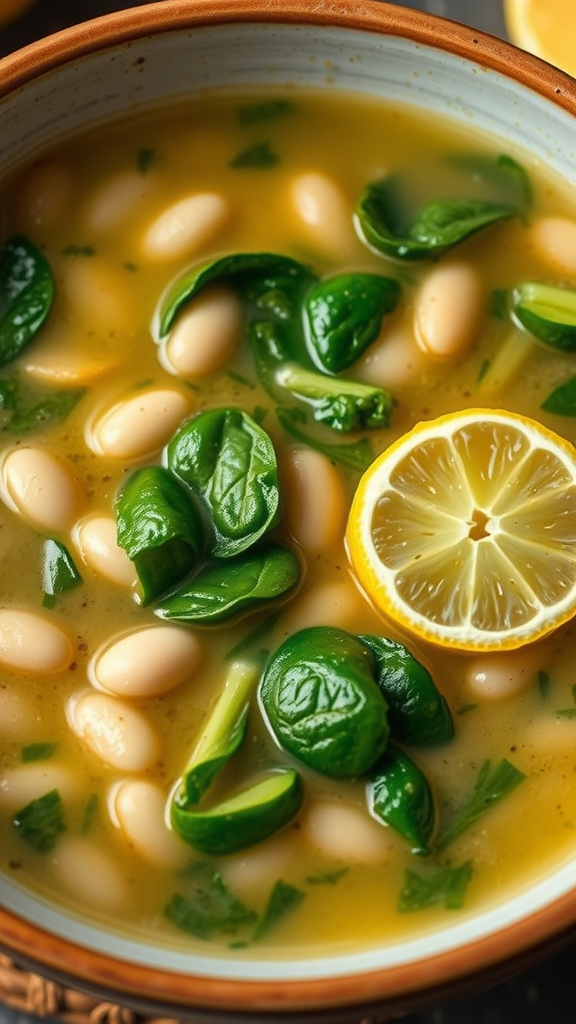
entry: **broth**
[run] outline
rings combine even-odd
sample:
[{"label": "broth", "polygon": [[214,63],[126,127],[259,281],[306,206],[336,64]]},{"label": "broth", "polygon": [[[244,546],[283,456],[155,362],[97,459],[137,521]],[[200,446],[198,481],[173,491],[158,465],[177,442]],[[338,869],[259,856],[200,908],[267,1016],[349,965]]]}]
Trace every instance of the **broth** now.
[{"label": "broth", "polygon": [[[300,955],[366,947],[437,929],[452,911],[439,904],[410,912],[397,909],[407,870],[422,874],[472,863],[460,918],[497,903],[574,854],[576,725],[572,711],[571,624],[521,653],[463,656],[406,640],[379,616],[352,580],[343,540],[345,517],[359,473],[326,460],[315,464],[334,481],[333,522],[316,492],[310,502],[322,528],[337,535],[328,549],[315,539],[308,550],[287,530],[298,518],[289,452],[301,446],[280,426],[244,341],[228,345],[221,364],[186,380],[168,371],[151,336],[151,323],[164,290],[190,265],[224,253],[281,253],[312,267],[319,278],[346,270],[388,275],[401,284],[399,307],[384,318],[380,335],[348,374],[389,387],[395,400],[390,426],[369,432],[376,453],[419,421],[466,407],[493,406],[535,417],[570,440],[573,420],[540,409],[548,392],[571,376],[572,355],[535,346],[508,382],[491,393],[478,384],[509,329],[490,300],[526,279],[572,284],[576,269],[553,267],[534,230],[547,217],[575,217],[562,187],[521,154],[512,154],[528,172],[534,189],[527,218],[514,217],[473,235],[443,261],[463,261],[472,269],[483,299],[472,342],[452,359],[438,359],[415,344],[412,322],[418,288],[435,263],[391,264],[366,246],[352,227],[352,212],[364,185],[392,172],[407,175],[424,202],[437,193],[483,198],[493,187],[478,167],[493,152],[488,142],[410,112],[344,96],[327,98],[290,92],[262,119],[238,118],[238,109],[257,110],[258,97],[205,99],[195,105],[60,145],[3,186],[2,239],[21,233],[41,249],[57,280],[54,308],[38,335],[2,373],[2,380],[18,380],[24,405],[77,388],[83,392],[62,420],[45,420],[18,436],[6,402],[2,449],[55,451],[79,486],[78,513],[58,529],[35,523],[6,496],[0,515],[6,608],[30,609],[68,636],[74,652],[63,670],[3,665],[0,680],[0,872],[51,901],[113,929],[179,948],[204,948],[206,938],[226,949],[245,942],[244,953]],[[452,710],[456,736],[446,744],[411,751],[431,782],[441,820],[449,819],[467,798],[482,764],[507,758],[527,778],[457,838],[439,860],[414,855],[404,837],[371,818],[365,803],[365,778],[337,780],[304,767],[278,746],[253,699],[247,740],[214,781],[206,803],[223,799],[241,782],[272,766],[296,765],[304,781],[304,803],[295,818],[276,834],[248,849],[210,858],[176,840],[156,816],[153,831],[166,831],[158,850],[148,834],[142,850],[117,813],[118,787],[129,779],[153,784],[167,802],[223,687],[232,652],[262,624],[259,646],[273,652],[292,632],[312,624],[340,627],[354,634],[383,634],[403,642],[426,665]],[[94,678],[94,656],[113,639],[139,629],[169,625],[137,601],[125,562],[118,562],[125,583],[103,578],[97,559],[81,545],[78,522],[97,514],[110,519],[116,495],[134,468],[163,463],[164,436],[150,454],[102,452],[101,416],[116,403],[163,388],[175,393],[188,414],[226,406],[245,408],[269,433],[277,450],[287,512],[273,536],[298,553],[306,572],[296,595],[279,602],[276,616],[264,608],[211,627],[187,627],[201,649],[198,666],[168,692],[120,699],[140,714],[159,749],[141,766],[116,767],[103,760],[70,726],[71,700],[103,689]],[[198,862],[217,872],[236,899],[260,915],[278,878],[304,896],[252,944],[253,926],[216,928],[203,938],[179,930],[163,913],[175,892],[198,893]],[[224,196],[227,210],[209,216],[205,235],[180,254],[168,241],[142,243],[152,224],[182,196]],[[27,802],[59,788],[67,826],[47,853],[30,848],[12,821]],[[83,583],[47,601],[41,570],[47,536],[67,547]],[[321,176],[330,213],[314,228],[314,182],[298,206],[294,183],[310,172]],[[502,696],[486,695],[475,680],[480,672],[505,680]]]}]

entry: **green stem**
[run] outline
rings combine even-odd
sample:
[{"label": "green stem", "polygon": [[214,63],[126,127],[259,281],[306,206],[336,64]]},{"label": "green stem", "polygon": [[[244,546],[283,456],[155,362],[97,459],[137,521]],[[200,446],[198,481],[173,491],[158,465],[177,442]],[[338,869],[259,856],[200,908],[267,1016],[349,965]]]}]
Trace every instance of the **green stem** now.
[{"label": "green stem", "polygon": [[479,383],[478,389],[480,394],[492,394],[500,390],[508,384],[524,363],[535,346],[536,342],[533,337],[514,326],[507,335],[493,360]]}]

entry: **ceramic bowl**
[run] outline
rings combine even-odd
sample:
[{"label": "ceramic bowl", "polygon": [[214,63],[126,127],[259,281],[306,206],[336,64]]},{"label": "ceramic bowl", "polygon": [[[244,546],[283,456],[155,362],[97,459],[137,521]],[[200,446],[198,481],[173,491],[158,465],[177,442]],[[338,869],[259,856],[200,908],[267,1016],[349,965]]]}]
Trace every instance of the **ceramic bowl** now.
[{"label": "ceramic bowl", "polygon": [[[5,174],[47,144],[110,119],[193,96],[205,89],[291,83],[332,93],[341,89],[402,102],[514,143],[572,183],[576,177],[576,83],[558,71],[500,41],[463,26],[386,3],[348,0],[312,4],[307,0],[165,0],[101,18],[49,37],[5,59],[0,66],[0,173]],[[433,935],[349,954],[277,961],[174,952],[112,935],[22,891],[13,881],[0,876],[0,947],[17,962],[66,984],[147,1012],[192,1019],[197,1024],[249,1021],[352,1022],[371,1014],[380,1021],[510,968],[547,944],[560,940],[576,920],[575,866],[572,862],[504,903],[460,924],[455,917]]]}]

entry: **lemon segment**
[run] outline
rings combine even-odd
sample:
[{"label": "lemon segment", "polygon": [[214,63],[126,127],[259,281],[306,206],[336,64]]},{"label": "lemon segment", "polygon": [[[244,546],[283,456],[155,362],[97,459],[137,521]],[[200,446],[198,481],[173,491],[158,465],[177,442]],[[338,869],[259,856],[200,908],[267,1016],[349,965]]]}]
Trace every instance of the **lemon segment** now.
[{"label": "lemon segment", "polygon": [[363,475],[353,500],[346,533],[347,551],[357,580],[377,609],[403,629],[437,645],[462,650],[513,649],[547,634],[576,614],[576,451],[569,443],[535,421],[510,412],[476,409],[450,414],[419,424],[384,451]]}]

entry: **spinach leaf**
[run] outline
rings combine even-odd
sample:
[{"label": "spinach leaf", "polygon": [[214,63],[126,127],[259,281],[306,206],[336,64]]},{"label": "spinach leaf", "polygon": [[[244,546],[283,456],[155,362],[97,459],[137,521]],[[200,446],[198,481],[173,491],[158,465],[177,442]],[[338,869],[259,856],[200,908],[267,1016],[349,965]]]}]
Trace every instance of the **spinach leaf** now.
[{"label": "spinach leaf", "polygon": [[395,309],[400,293],[400,286],[394,279],[380,275],[365,273],[348,273],[338,275],[316,283],[307,294],[305,306],[309,330],[311,348],[321,368],[330,373],[337,373],[345,369],[357,360],[378,335],[383,317]]},{"label": "spinach leaf", "polygon": [[361,473],[365,471],[375,458],[375,452],[368,438],[364,437],[357,441],[338,444],[326,442],[314,435],[300,429],[297,423],[297,417],[294,410],[278,407],[275,412],[284,430],[301,443],[324,454],[333,461]]},{"label": "spinach leaf", "polygon": [[229,162],[229,166],[236,169],[266,169],[279,164],[279,156],[272,150],[269,141],[262,141],[253,143],[241,151]]},{"label": "spinach leaf", "polygon": [[490,189],[492,198],[496,198],[513,206],[523,215],[527,213],[532,201],[532,185],[528,174],[523,166],[513,158],[506,154],[500,154],[495,157],[474,153],[452,155],[447,161],[453,166],[470,174],[474,180],[484,182]]},{"label": "spinach leaf", "polygon": [[557,415],[574,417],[572,416],[576,416],[576,376],[573,376],[553,390],[541,404],[541,408],[546,411]]},{"label": "spinach leaf", "polygon": [[424,774],[411,758],[393,744],[389,744],[374,768],[367,786],[368,807],[373,817],[391,827],[411,844],[412,852],[416,854],[428,854],[430,840],[434,830],[436,817],[434,799],[428,782]]},{"label": "spinach leaf", "polygon": [[257,919],[257,915],[238,900],[230,890],[219,872],[214,870],[209,864],[202,862],[194,865],[190,873],[189,892],[185,895],[176,892],[164,908],[164,914],[177,928],[202,939],[209,939],[215,935],[234,934],[240,929],[253,924]]},{"label": "spinach leaf", "polygon": [[85,393],[85,389],[74,389],[45,395],[38,401],[27,405],[23,401],[17,405],[4,428],[8,433],[22,435],[36,429],[40,429],[59,423],[68,416]]},{"label": "spinach leaf", "polygon": [[409,869],[406,870],[404,884],[397,903],[397,908],[400,913],[419,911],[435,905],[441,905],[448,910],[461,909],[464,903],[466,890],[473,873],[473,866],[471,860],[459,865],[442,868],[432,874],[423,876]]},{"label": "spinach leaf", "polygon": [[170,470],[202,501],[211,534],[209,545],[210,554],[217,558],[229,558],[244,551],[258,540],[280,520],[280,502],[276,454],[268,434],[240,409],[226,407],[201,412],[181,426],[168,445],[168,463]]},{"label": "spinach leaf", "polygon": [[352,778],[370,769],[384,751],[388,737],[387,706],[376,682],[374,659],[369,649],[355,637],[341,629],[329,627],[311,627],[293,634],[278,648],[268,661],[260,687],[260,700],[271,730],[281,745],[294,756],[313,769],[334,778]]},{"label": "spinach leaf", "polygon": [[306,893],[290,884],[279,879],[275,884],[270,894],[265,908],[252,936],[252,941],[258,941],[274,927],[283,916],[295,910],[306,897]]},{"label": "spinach leaf", "polygon": [[163,467],[151,466],[134,471],[116,496],[115,502],[118,542],[134,563],[142,591],[142,603],[146,605],[180,581],[197,565],[204,549],[204,528],[200,514],[193,505],[188,494],[170,472]]},{"label": "spinach leaf", "polygon": [[240,612],[248,610],[284,596],[294,589],[300,580],[302,571],[299,560],[293,552],[277,544],[270,544],[228,559],[208,564],[188,582],[165,598],[156,611],[162,618],[199,624],[213,624],[223,621]]},{"label": "spinach leaf", "polygon": [[42,253],[27,239],[19,235],[13,235],[0,252],[0,367],[14,360],[36,335],[45,321],[53,304],[55,289],[53,276],[49,265]]},{"label": "spinach leaf", "polygon": [[339,432],[351,432],[359,430],[389,426],[392,407],[392,398],[388,390],[341,377],[331,377],[309,370],[294,362],[287,362],[276,372],[276,382],[289,394],[306,402],[312,407],[315,420]]},{"label": "spinach leaf", "polygon": [[82,578],[67,548],[57,540],[49,539],[43,544],[42,567],[42,583],[44,595],[44,607],[53,607],[57,596],[76,588],[83,582]]},{"label": "spinach leaf", "polygon": [[40,742],[38,743],[30,744],[23,747],[21,751],[21,759],[22,763],[30,763],[51,758],[57,749],[57,742]]},{"label": "spinach leaf", "polygon": [[32,801],[16,812],[13,818],[13,825],[25,842],[38,852],[43,853],[50,852],[56,844],[59,835],[65,828],[63,806],[59,792],[55,789]]},{"label": "spinach leaf", "polygon": [[408,224],[401,224],[398,213],[404,205],[399,199],[400,187],[397,177],[389,177],[367,185],[360,196],[356,209],[357,222],[366,241],[372,248],[390,258],[410,260],[436,259],[473,234],[493,224],[516,215],[517,211],[513,206],[477,199],[446,199],[431,202],[419,210]]},{"label": "spinach leaf", "polygon": [[437,852],[443,850],[487,812],[492,805],[511,792],[525,779],[525,775],[504,757],[493,769],[490,761],[486,760],[478,772],[478,776],[467,803],[461,809],[458,815],[452,824],[439,839],[436,845]]}]

